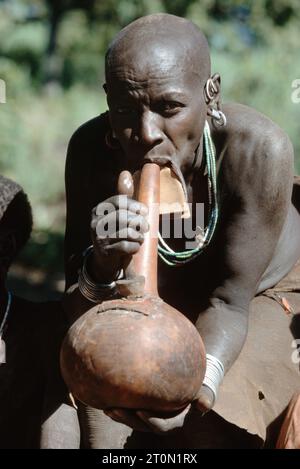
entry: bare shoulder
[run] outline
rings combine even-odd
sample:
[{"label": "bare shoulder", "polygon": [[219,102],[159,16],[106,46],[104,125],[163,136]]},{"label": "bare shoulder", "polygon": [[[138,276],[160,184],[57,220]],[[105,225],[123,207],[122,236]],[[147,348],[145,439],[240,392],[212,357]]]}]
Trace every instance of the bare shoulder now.
[{"label": "bare shoulder", "polygon": [[68,147],[68,156],[71,156],[73,160],[84,159],[85,163],[87,162],[87,159],[91,158],[95,151],[96,147],[98,151],[104,143],[105,134],[108,128],[108,123],[107,112],[91,119],[80,126],[73,134],[70,139]]},{"label": "bare shoulder", "polygon": [[107,149],[105,145],[105,135],[108,129],[108,121],[107,114],[104,113],[88,121],[80,126],[73,134],[69,142],[67,153],[65,168],[65,179],[67,198],[68,200],[70,192],[73,194],[69,202],[73,204],[74,195],[81,190],[81,197],[87,198],[90,189],[91,179],[100,158],[104,160]]},{"label": "bare shoulder", "polygon": [[243,191],[261,191],[269,195],[268,191],[273,192],[278,183],[292,185],[293,172],[294,168],[293,149],[289,137],[279,126],[266,116],[256,110],[244,105],[233,103],[222,106],[227,118],[227,124],[225,128],[216,132],[216,138],[221,144],[221,152],[223,152],[222,165],[225,180],[235,189],[243,187]]},{"label": "bare shoulder", "polygon": [[108,118],[106,112],[102,114],[90,119],[84,123],[79,126],[73,134],[70,141],[77,143],[79,143],[83,140],[87,141],[91,138],[95,138],[101,134],[106,133],[108,125]]}]

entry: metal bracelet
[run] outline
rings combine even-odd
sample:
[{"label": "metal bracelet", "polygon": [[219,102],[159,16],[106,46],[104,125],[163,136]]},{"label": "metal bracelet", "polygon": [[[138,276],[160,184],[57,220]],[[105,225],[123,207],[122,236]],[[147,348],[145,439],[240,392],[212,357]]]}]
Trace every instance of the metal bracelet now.
[{"label": "metal bracelet", "polygon": [[[82,267],[79,272],[78,282],[78,286],[79,290],[84,297],[88,300],[94,303],[98,303],[113,296],[116,292],[116,280],[109,283],[97,283],[92,280],[87,270],[87,261],[93,250],[93,246],[89,246],[83,253],[83,262]],[[123,277],[123,272],[122,270],[118,273],[117,280]]]},{"label": "metal bracelet", "polygon": [[209,354],[206,354],[206,371],[204,379],[202,384],[208,387],[213,393],[214,399],[213,406],[216,400],[218,389],[224,377],[224,367],[221,361],[215,357]]}]

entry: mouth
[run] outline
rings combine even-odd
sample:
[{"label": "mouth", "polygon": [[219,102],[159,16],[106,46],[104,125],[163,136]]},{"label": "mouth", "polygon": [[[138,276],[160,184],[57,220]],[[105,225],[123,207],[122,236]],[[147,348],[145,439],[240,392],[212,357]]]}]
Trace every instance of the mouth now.
[{"label": "mouth", "polygon": [[[175,171],[170,163],[170,157],[155,157],[144,159],[142,166],[147,163],[158,164],[160,167],[160,190],[159,205],[160,203],[159,211],[160,215],[177,213],[183,218],[190,218],[190,210],[188,205],[186,187],[184,179],[178,175],[177,167]],[[134,183],[134,198],[138,197],[141,168],[132,171],[132,175]]]}]

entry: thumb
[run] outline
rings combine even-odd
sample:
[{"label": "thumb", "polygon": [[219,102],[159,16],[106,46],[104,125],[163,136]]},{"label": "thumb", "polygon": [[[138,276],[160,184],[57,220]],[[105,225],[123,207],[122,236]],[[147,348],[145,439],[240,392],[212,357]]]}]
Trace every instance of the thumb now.
[{"label": "thumb", "polygon": [[125,195],[131,198],[133,197],[134,189],[133,180],[132,176],[130,172],[126,170],[125,170],[120,173],[118,180],[118,185],[117,190],[119,195]]},{"label": "thumb", "polygon": [[193,402],[194,407],[205,414],[206,413],[213,408],[213,407],[215,403],[215,396],[213,392],[210,388],[205,385],[202,385],[198,394],[196,398]]}]

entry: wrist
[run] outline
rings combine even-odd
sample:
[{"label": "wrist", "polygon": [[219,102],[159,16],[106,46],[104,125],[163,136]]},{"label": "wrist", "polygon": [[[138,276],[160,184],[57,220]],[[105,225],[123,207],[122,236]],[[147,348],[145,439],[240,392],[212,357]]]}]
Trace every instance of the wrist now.
[{"label": "wrist", "polygon": [[109,263],[104,261],[103,257],[99,257],[92,246],[91,246],[89,251],[86,256],[86,269],[91,279],[97,283],[110,283],[118,279],[121,271],[121,269],[115,266],[111,265],[104,265]]},{"label": "wrist", "polygon": [[123,276],[123,272],[119,271],[114,280],[106,282],[101,279],[101,282],[94,279],[89,272],[87,266],[89,259],[93,252],[93,246],[88,247],[83,254],[83,260],[82,267],[79,271],[78,283],[78,287],[81,294],[88,300],[93,303],[98,303],[113,297],[117,293],[116,282],[115,280],[117,280]]},{"label": "wrist", "polygon": [[206,353],[206,370],[204,379],[202,385],[208,388],[211,392],[213,396],[212,408],[217,398],[219,387],[223,380],[224,376],[224,367],[222,362],[216,357]]}]

